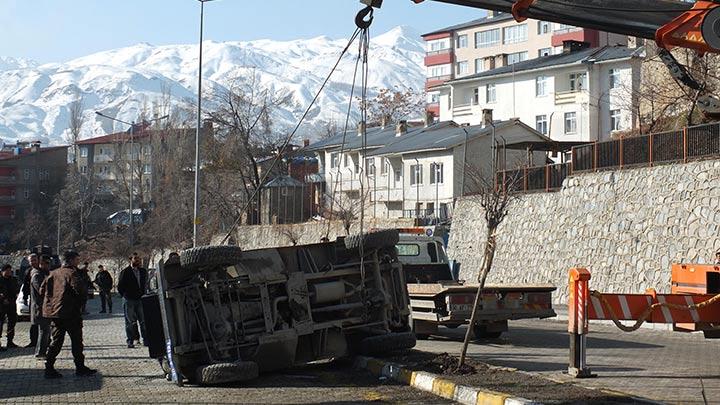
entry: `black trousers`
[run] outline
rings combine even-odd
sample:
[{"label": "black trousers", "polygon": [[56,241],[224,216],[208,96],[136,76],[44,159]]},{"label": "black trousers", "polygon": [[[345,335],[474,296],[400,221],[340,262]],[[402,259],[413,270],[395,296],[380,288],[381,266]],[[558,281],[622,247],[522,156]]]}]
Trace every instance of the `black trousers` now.
[{"label": "black trousers", "polygon": [[46,361],[46,368],[50,368],[54,367],[56,359],[63,345],[66,332],[71,339],[71,350],[76,368],[83,367],[84,363],[82,328],[83,329],[82,318],[79,317],[71,319],[51,319],[51,340],[47,354]]},{"label": "black trousers", "polygon": [[111,311],[112,313],[112,298],[111,291],[109,290],[102,290],[101,288],[100,292],[101,308],[102,311],[106,311],[106,305],[110,313]]},{"label": "black trousers", "polygon": [[12,342],[14,338],[15,332],[15,328],[17,321],[17,314],[14,301],[12,305],[3,305],[0,309],[0,333],[1,335],[4,326],[6,326],[6,330],[5,335],[7,339],[7,342]]},{"label": "black trousers", "polygon": [[39,329],[37,324],[32,324],[29,331],[30,339],[30,344],[33,345],[37,345],[39,333]]}]

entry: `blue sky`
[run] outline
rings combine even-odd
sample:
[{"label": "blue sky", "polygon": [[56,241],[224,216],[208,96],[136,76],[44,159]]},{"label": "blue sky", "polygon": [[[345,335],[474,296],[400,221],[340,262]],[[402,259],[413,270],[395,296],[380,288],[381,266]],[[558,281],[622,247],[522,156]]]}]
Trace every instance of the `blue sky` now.
[{"label": "blue sky", "polygon": [[[199,3],[195,0],[0,0],[0,56],[24,57],[42,62],[60,62],[99,51],[146,42],[157,45],[197,42],[199,19]],[[359,0],[216,0],[205,5],[206,40],[227,41],[266,39],[286,40],[324,35],[334,38],[347,37],[354,28],[353,17],[361,7]],[[484,14],[481,10],[427,1],[416,6],[411,0],[385,0],[382,9],[378,11],[371,32],[378,34],[398,25],[408,25],[423,33],[476,18]]]}]

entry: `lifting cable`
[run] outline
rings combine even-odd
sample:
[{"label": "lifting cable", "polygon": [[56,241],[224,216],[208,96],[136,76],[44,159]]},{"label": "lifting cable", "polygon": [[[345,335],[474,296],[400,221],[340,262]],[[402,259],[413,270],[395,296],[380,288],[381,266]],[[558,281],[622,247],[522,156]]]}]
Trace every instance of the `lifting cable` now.
[{"label": "lifting cable", "polygon": [[598,299],[601,303],[604,310],[608,311],[614,324],[621,330],[625,332],[633,332],[640,328],[643,323],[645,323],[654,310],[658,308],[665,307],[670,309],[690,311],[700,309],[720,301],[720,294],[715,295],[707,300],[700,303],[688,305],[683,305],[668,303],[663,303],[657,302],[650,305],[644,310],[632,326],[627,326],[621,323],[617,315],[612,307],[602,293],[592,290],[590,292],[590,296]]},{"label": "lifting cable", "polygon": [[277,155],[273,160],[270,166],[262,177],[257,187],[242,209],[228,232],[222,240],[220,244],[225,244],[230,238],[239,225],[242,220],[242,216],[248,209],[250,205],[258,195],[267,178],[282,157],[292,139],[307,116],[339,65],[341,61],[351,46],[362,32],[366,31],[372,21],[372,15],[373,11],[372,7],[368,6],[359,12],[355,19],[357,27],[350,38],[347,44],[338,57],[334,65],[294,128],[284,141]]}]

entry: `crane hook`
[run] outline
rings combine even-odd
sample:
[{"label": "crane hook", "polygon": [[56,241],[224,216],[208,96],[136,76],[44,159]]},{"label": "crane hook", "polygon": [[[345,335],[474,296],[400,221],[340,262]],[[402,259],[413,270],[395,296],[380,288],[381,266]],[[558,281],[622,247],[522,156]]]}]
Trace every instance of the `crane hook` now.
[{"label": "crane hook", "polygon": [[369,28],[372,23],[374,17],[373,16],[374,10],[372,6],[368,6],[363,9],[359,11],[355,18],[355,23],[357,27],[361,29],[365,29]]}]

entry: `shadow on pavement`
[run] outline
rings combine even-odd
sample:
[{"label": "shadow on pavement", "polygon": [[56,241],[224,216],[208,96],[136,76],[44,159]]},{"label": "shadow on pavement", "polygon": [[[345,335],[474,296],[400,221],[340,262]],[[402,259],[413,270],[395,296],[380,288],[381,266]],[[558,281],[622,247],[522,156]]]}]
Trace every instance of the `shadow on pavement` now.
[{"label": "shadow on pavement", "polygon": [[[63,378],[52,380],[46,380],[44,377],[44,371],[41,367],[35,369],[0,369],[0,399],[20,398],[25,397],[87,392],[99,390],[103,384],[103,377],[100,373],[91,377],[76,377],[74,374],[74,369],[57,369],[63,376]],[[2,381],[12,381],[13,385],[1,383]]]},{"label": "shadow on pavement", "polygon": [[0,352],[0,360],[14,357],[23,356],[30,356],[35,354],[35,348],[30,348],[18,347],[20,348],[8,349],[5,351]]}]

